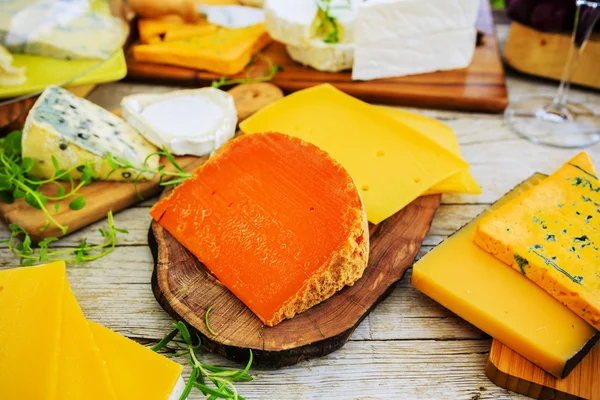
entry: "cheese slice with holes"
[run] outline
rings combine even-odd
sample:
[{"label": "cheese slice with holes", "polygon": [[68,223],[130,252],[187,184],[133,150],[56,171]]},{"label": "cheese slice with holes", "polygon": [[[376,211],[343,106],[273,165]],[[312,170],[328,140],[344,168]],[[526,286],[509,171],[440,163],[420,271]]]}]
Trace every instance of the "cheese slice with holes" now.
[{"label": "cheese slice with holes", "polygon": [[559,378],[565,377],[594,346],[600,336],[595,329],[539,287],[516,271],[475,245],[472,240],[479,222],[533,187],[544,182],[544,176],[537,174],[506,195],[477,218],[446,239],[417,262],[413,268],[412,283],[416,288],[442,305],[509,347],[547,372]]},{"label": "cheese slice with holes", "polygon": [[247,134],[271,131],[277,131],[298,137],[316,145],[328,153],[348,171],[361,191],[370,223],[379,223],[403,208],[432,187],[451,176],[468,168],[467,163],[424,135],[370,105],[345,94],[327,83],[296,92],[262,109],[240,124],[240,129]]},{"label": "cheese slice with holes", "polygon": [[313,145],[290,136],[272,132],[252,135],[244,135],[227,143],[188,179],[151,210],[151,216],[201,261],[233,293],[267,325],[272,326],[325,300],[346,285],[351,285],[360,278],[367,265],[369,236],[367,220],[358,190],[347,171],[324,152]]},{"label": "cheese slice with holes", "polygon": [[11,399],[55,400],[57,388],[61,329],[63,314],[63,304],[65,284],[65,265],[63,261],[36,267],[19,267],[0,271],[0,399]]},{"label": "cheese slice with holes", "polygon": [[474,238],[475,243],[537,284],[594,327],[600,330],[600,183],[587,153],[580,153],[543,182],[481,220]]}]

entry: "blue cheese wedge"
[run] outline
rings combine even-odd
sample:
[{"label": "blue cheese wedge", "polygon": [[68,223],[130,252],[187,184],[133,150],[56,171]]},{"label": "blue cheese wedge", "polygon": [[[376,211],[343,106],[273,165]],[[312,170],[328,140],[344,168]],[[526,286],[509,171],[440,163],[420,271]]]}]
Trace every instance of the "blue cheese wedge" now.
[{"label": "blue cheese wedge", "polygon": [[164,147],[170,152],[177,155],[188,155],[203,156],[217,149],[234,136],[237,123],[237,113],[233,98],[230,94],[215,88],[203,88],[201,89],[183,90],[160,94],[141,94],[124,97],[121,104],[123,116],[127,122],[141,133],[144,137],[157,146]]},{"label": "blue cheese wedge", "polygon": [[[152,179],[158,167],[159,155],[153,155],[158,149],[120,118],[100,107],[65,90],[56,86],[49,86],[35,103],[26,120],[22,140],[22,155],[33,160],[35,164],[30,174],[42,178],[50,178],[55,172],[52,156],[56,158],[60,169],[73,170],[71,174],[75,180],[82,176],[80,170],[86,165],[93,169],[101,180],[134,181],[139,174],[139,179]],[[106,161],[109,153],[132,164],[136,168],[130,169],[119,169],[111,174],[112,166]]]}]

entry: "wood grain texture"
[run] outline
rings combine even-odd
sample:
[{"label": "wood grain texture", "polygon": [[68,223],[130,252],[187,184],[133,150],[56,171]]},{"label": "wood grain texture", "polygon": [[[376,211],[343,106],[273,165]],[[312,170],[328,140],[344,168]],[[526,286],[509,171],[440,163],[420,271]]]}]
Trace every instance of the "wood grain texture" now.
[{"label": "wood grain texture", "polygon": [[[162,307],[178,320],[184,320],[201,334],[205,347],[228,358],[243,361],[248,357],[248,349],[254,350],[257,366],[280,367],[294,364],[303,359],[324,355],[340,348],[348,339],[357,326],[374,307],[380,301],[388,295],[394,283],[401,279],[406,271],[412,264],[427,233],[440,200],[439,195],[421,197],[402,210],[378,225],[370,227],[370,248],[369,263],[362,277],[352,287],[346,287],[324,302],[273,327],[267,327],[239,300],[210,273],[208,269],[157,223],[153,221],[148,240],[155,259],[156,266],[152,281],[154,295]],[[212,306],[209,323],[218,336],[211,335],[205,324],[205,311]]]},{"label": "wood grain texture", "polygon": [[[465,69],[362,82],[352,81],[350,72],[332,73],[322,72],[300,65],[289,58],[283,45],[279,43],[273,43],[262,52],[276,64],[282,66],[283,70],[277,73],[272,82],[288,93],[326,82],[330,83],[345,92],[366,101],[379,103],[425,107],[493,112],[502,112],[508,103],[502,62],[500,58],[498,42],[495,36],[493,17],[490,9],[489,0],[482,0],[477,28],[484,33],[483,44],[477,47],[472,64]],[[127,53],[128,77],[137,80],[159,81],[197,86],[205,86],[221,77],[212,73],[179,67],[146,63],[139,63],[134,60],[131,49]],[[260,76],[269,71],[265,61],[256,63],[248,69],[253,75]],[[245,71],[237,77],[245,77]]]},{"label": "wood grain texture", "polygon": [[501,387],[537,399],[553,399],[576,400],[581,399],[600,400],[600,346],[596,346],[577,366],[565,379],[560,380],[547,373],[512,350],[497,340],[493,340],[489,358],[486,367],[486,374],[492,382]]},{"label": "wood grain texture", "polygon": [[[566,34],[540,32],[513,21],[504,51],[504,58],[507,64],[519,71],[528,74],[556,80],[560,80],[562,75],[571,45],[571,34]],[[579,61],[573,77],[573,82],[577,84],[600,89],[600,69],[598,65],[600,61],[600,33],[594,33],[590,39]]]}]

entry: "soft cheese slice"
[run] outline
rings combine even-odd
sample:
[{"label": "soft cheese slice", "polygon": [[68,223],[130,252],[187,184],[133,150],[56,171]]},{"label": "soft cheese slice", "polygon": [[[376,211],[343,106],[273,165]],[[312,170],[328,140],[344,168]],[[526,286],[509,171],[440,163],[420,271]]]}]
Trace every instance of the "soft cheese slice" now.
[{"label": "soft cheese slice", "polygon": [[588,155],[580,153],[542,183],[484,218],[479,224],[474,239],[475,243],[537,284],[594,327],[600,330],[600,184]]},{"label": "soft cheese slice", "polygon": [[[153,172],[141,172],[144,167],[144,162],[147,161],[147,169],[154,171],[158,168],[158,155],[147,157],[158,150],[122,119],[98,106],[67,91],[56,86],[49,86],[38,99],[29,113],[23,130],[22,147],[22,156],[34,159],[33,175],[43,178],[51,177],[55,171],[52,160],[53,155],[61,169],[69,170],[74,169],[71,174],[75,180],[81,177],[81,173],[77,168],[86,164],[94,170],[100,179],[108,179],[118,181],[133,181],[141,171],[140,179],[152,179]],[[112,168],[106,160],[108,154],[130,161],[137,169],[121,169],[109,175]]]},{"label": "soft cheese slice", "polygon": [[166,400],[177,399],[177,392],[181,393],[181,380],[182,366],[129,339],[94,322],[88,321],[93,336],[100,349],[106,364],[110,378],[118,399],[139,400]]},{"label": "soft cheese slice", "polygon": [[150,214],[218,277],[220,281],[254,312],[266,325],[272,326],[325,300],[346,285],[351,285],[360,278],[367,264],[369,239],[368,224],[359,193],[351,178],[342,166],[317,147],[293,137],[276,132],[242,136],[227,143],[187,180],[153,208]]},{"label": "soft cheese slice", "polygon": [[63,313],[60,344],[59,348],[60,353],[58,373],[58,381],[57,400],[63,400],[116,400],[117,397],[113,389],[103,357],[86,320],[65,277],[65,286],[63,298]]},{"label": "soft cheese slice", "polygon": [[369,80],[390,77],[396,77],[408,75],[463,68],[469,66],[472,60],[476,44],[476,28],[466,28],[465,29],[406,37],[391,38],[375,41],[368,35],[364,37],[356,35],[355,56],[352,79],[357,80]]},{"label": "soft cheese slice", "polygon": [[[461,157],[460,147],[454,131],[450,127],[435,119],[418,114],[394,108],[383,106],[378,106],[379,110],[394,118],[433,140],[456,156]],[[426,194],[454,193],[471,194],[482,194],[481,188],[469,170],[464,170],[448,178],[437,184],[427,191]]]},{"label": "soft cheese slice", "polygon": [[261,110],[241,123],[239,129],[248,134],[259,132],[278,131],[295,136],[314,144],[330,154],[348,171],[361,191],[369,221],[379,223],[403,208],[436,184],[453,175],[468,168],[468,164],[427,137],[372,106],[347,95],[328,84],[324,84],[296,92]]},{"label": "soft cheese slice", "polygon": [[63,313],[63,295],[65,283],[65,265],[63,261],[36,267],[21,267],[0,271],[0,399],[20,399],[55,400],[56,396],[61,329]]},{"label": "soft cheese slice", "polygon": [[311,39],[305,47],[301,47],[290,45],[286,46],[287,53],[293,60],[307,66],[309,66],[320,71],[335,72],[351,69],[354,61],[354,47],[353,43],[346,43],[328,44],[319,39]]},{"label": "soft cheese slice", "polygon": [[261,23],[250,27],[232,29],[220,28],[215,33],[183,40],[152,44],[146,44],[134,46],[133,53],[136,61],[182,66],[190,68],[205,70],[225,75],[233,75],[242,71],[251,60],[253,55],[272,41],[265,29],[265,25]]},{"label": "soft cheese slice", "polygon": [[544,175],[535,175],[498,201],[480,216],[438,245],[413,266],[412,285],[442,305],[517,352],[546,371],[559,378],[565,377],[592,348],[600,336],[596,330],[529,280],[474,244],[472,239],[479,221],[486,215],[501,207],[544,180]]},{"label": "soft cheese slice", "polygon": [[190,155],[203,156],[217,149],[234,136],[237,124],[237,114],[233,97],[226,92],[215,88],[201,88],[203,89],[184,90],[158,94],[138,94],[125,97],[121,103],[123,118],[149,141],[159,147],[166,147],[169,152],[178,155]]}]

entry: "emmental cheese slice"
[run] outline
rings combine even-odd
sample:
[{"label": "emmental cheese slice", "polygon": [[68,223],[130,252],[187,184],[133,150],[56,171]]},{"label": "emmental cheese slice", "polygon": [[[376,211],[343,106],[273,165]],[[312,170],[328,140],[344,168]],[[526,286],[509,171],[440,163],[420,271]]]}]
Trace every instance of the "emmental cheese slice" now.
[{"label": "emmental cheese slice", "polygon": [[403,208],[432,187],[451,176],[468,168],[468,164],[429,138],[374,107],[343,93],[329,84],[324,84],[294,93],[264,108],[240,124],[240,129],[247,134],[270,131],[276,131],[295,136],[314,144],[331,155],[349,172],[360,190],[370,223],[379,223]]},{"label": "emmental cheese slice", "polygon": [[136,61],[180,66],[213,72],[225,75],[233,75],[242,71],[251,60],[254,54],[271,42],[271,38],[266,31],[263,23],[248,27],[230,29],[221,28],[212,34],[180,40],[153,44],[145,44],[134,46],[133,53]]},{"label": "emmental cheese slice", "polygon": [[118,399],[139,400],[155,399],[160,400],[170,400],[179,380],[183,369],[182,366],[127,338],[96,323],[89,321],[89,326],[96,342],[100,348],[114,389]]},{"label": "emmental cheese slice", "polygon": [[368,224],[359,193],[352,179],[342,166],[317,147],[301,140],[277,132],[242,136],[227,143],[167,198],[160,201],[151,211],[152,217],[195,255],[212,273],[268,326],[272,326],[325,300],[346,285],[351,285],[360,278],[367,264],[369,244]]},{"label": "emmental cheese slice", "polygon": [[59,349],[60,353],[59,363],[57,400],[118,400],[113,389],[103,357],[88,324],[65,277],[65,284],[63,303],[63,313],[60,345]]},{"label": "emmental cheese slice", "polygon": [[[433,140],[456,156],[461,157],[460,147],[454,131],[450,127],[435,119],[418,114],[394,108],[383,106],[378,106],[379,110],[385,113]],[[425,194],[459,193],[464,194],[482,194],[481,188],[468,169],[460,172],[446,179],[430,188]]]},{"label": "emmental cheese slice", "polygon": [[480,220],[490,213],[508,203],[522,193],[543,181],[545,176],[536,175],[495,203],[481,216],[471,222],[424,256],[413,268],[412,285],[442,305],[506,345],[524,357],[558,378],[565,377],[592,348],[599,338],[596,330],[532,282],[474,244],[472,239]]},{"label": "emmental cheese slice", "polygon": [[475,243],[537,284],[595,328],[600,330],[600,183],[587,153],[580,153],[542,183],[484,218],[479,224],[474,239]]},{"label": "emmental cheese slice", "polygon": [[26,399],[45,400],[55,400],[58,379],[59,348],[63,310],[63,294],[65,282],[65,265],[63,261],[39,267],[21,267],[0,271],[0,398],[8,400]]}]

